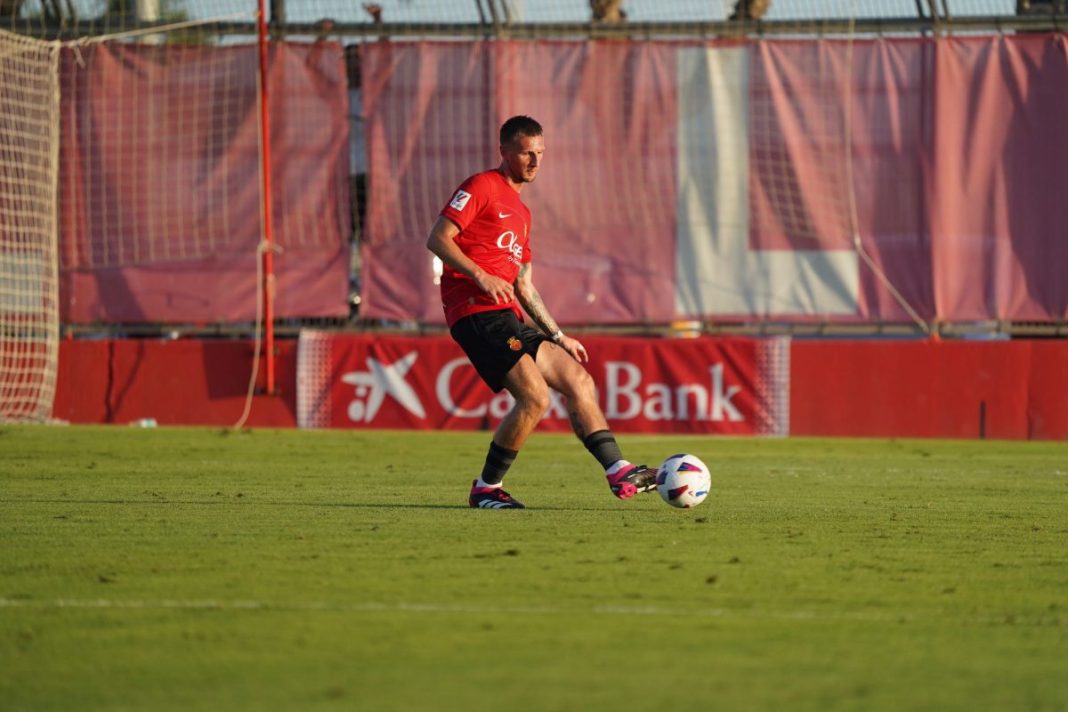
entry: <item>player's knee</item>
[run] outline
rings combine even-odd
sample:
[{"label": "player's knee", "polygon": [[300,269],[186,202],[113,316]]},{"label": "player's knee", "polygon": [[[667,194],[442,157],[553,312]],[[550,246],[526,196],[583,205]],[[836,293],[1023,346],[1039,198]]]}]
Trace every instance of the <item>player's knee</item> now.
[{"label": "player's knee", "polygon": [[542,388],[531,389],[522,395],[522,397],[517,399],[517,406],[539,417],[547,411],[551,403],[550,395],[547,387],[540,387]]},{"label": "player's knee", "polygon": [[576,369],[575,373],[569,378],[567,384],[569,392],[565,394],[570,400],[577,399],[581,400],[586,399],[596,399],[596,389],[594,381],[591,375],[584,369]]},{"label": "player's knee", "polygon": [[534,402],[533,407],[539,417],[545,413],[549,409],[551,402],[549,391],[547,389],[538,393]]}]

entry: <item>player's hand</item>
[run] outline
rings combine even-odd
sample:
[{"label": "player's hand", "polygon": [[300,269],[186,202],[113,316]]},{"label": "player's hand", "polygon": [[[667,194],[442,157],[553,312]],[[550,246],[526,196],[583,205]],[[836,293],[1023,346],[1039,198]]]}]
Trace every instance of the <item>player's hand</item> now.
[{"label": "player's hand", "polygon": [[557,344],[562,348],[576,360],[581,363],[585,363],[589,361],[587,352],[583,344],[576,339],[563,335]]},{"label": "player's hand", "polygon": [[479,287],[488,295],[494,298],[495,303],[511,303],[514,299],[514,288],[512,284],[500,278],[490,274],[482,273],[476,280]]}]

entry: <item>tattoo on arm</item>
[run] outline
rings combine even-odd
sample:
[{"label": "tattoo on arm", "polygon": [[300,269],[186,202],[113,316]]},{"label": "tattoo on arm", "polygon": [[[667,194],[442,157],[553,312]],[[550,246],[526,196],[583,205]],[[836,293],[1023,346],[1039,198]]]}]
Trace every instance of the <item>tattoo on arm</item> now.
[{"label": "tattoo on arm", "polygon": [[525,285],[518,289],[516,293],[521,304],[534,321],[539,325],[546,334],[553,334],[560,328],[549,313],[533,283],[523,280],[529,265],[523,265],[520,272],[519,285]]}]

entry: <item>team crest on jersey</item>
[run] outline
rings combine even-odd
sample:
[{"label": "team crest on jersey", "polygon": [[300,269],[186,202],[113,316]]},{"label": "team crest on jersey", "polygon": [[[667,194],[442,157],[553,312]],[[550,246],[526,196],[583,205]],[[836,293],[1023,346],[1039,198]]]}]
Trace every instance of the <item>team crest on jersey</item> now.
[{"label": "team crest on jersey", "polygon": [[507,344],[511,350],[516,351],[520,351],[522,348],[522,343],[517,337],[513,336],[508,339]]},{"label": "team crest on jersey", "polygon": [[471,194],[463,190],[458,190],[448,205],[458,211],[462,211],[471,197]]}]

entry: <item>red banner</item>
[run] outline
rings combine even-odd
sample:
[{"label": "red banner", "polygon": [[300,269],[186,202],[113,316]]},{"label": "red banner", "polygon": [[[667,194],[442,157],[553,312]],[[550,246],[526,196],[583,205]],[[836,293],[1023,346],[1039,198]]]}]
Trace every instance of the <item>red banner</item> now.
[{"label": "red banner", "polygon": [[929,437],[1012,439],[1068,439],[1068,344],[1064,340],[970,341],[878,341],[794,340],[791,350],[791,434],[801,436]]},{"label": "red banner", "polygon": [[[590,364],[614,429],[629,432],[767,433],[806,436],[932,437],[1068,440],[1068,343],[1064,340],[973,341],[727,340],[615,339],[583,337],[595,360]],[[258,427],[372,427],[469,429],[494,426],[511,403],[505,396],[494,396],[475,376],[459,349],[446,337],[401,338],[304,333],[299,341],[278,341],[280,396],[257,395],[247,425]],[[124,423],[151,416],[161,425],[230,425],[237,421],[244,407],[254,346],[248,341],[123,339],[119,340],[64,340],[61,344],[54,417],[76,423]],[[557,401],[542,428],[564,432],[567,426]]]},{"label": "red banner", "polygon": [[[788,341],[733,338],[666,339],[591,337],[581,338],[592,358],[587,367],[597,384],[601,405],[613,429],[621,432],[727,434],[786,434],[788,430]],[[495,427],[511,408],[514,401],[506,391],[494,395],[479,378],[460,348],[448,337],[381,337],[303,332],[298,347],[298,424],[302,427],[385,428],[463,430]],[[569,431],[565,400],[556,393],[540,427],[547,431]]]}]

